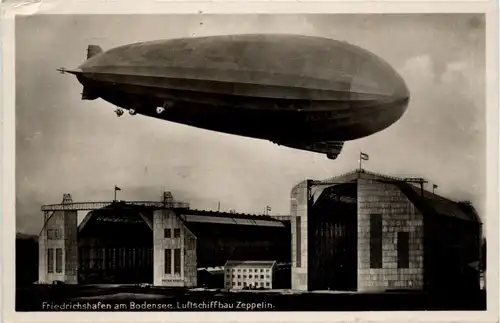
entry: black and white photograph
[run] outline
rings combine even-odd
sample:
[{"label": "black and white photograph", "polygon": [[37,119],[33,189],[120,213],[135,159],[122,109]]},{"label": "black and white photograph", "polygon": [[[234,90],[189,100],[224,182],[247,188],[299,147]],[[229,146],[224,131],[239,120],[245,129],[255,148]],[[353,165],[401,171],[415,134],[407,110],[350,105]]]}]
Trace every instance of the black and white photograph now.
[{"label": "black and white photograph", "polygon": [[218,14],[201,12],[189,14],[30,14],[15,16],[15,262],[15,311],[24,312],[112,311],[117,312],[267,311],[274,312],[487,311],[487,243],[491,234],[487,195],[487,19],[485,13],[428,13]]}]

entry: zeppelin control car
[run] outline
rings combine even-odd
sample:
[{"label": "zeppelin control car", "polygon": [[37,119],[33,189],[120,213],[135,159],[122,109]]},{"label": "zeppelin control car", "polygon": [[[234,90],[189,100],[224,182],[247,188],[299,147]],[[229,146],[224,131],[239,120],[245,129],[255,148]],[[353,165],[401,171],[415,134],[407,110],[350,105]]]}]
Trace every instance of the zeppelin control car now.
[{"label": "zeppelin control car", "polygon": [[121,117],[124,108],[132,115],[138,114],[219,132],[267,140],[283,146],[326,154],[329,159],[337,158],[345,142],[368,136],[389,127],[403,115],[409,103],[409,91],[403,79],[389,64],[370,52],[346,42],[317,37],[281,34],[241,34],[163,40],[129,44],[104,51],[97,45],[88,45],[87,60],[76,69],[58,69],[75,75],[83,86],[82,100],[103,99],[118,107],[115,112]]}]

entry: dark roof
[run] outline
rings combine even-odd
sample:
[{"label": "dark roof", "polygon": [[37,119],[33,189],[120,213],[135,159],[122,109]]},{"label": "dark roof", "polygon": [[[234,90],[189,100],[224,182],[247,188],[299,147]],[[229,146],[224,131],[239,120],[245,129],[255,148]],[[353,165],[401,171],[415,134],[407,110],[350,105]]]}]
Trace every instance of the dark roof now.
[{"label": "dark roof", "polygon": [[275,265],[276,261],[227,261],[225,265],[225,267],[230,267],[251,268],[256,268],[254,267],[261,268],[271,268]]},{"label": "dark roof", "polygon": [[420,187],[405,181],[405,179],[388,175],[379,174],[363,170],[356,170],[322,181],[313,181],[313,183],[321,184],[315,195],[315,199],[318,199],[324,190],[330,186],[324,184],[332,183],[332,186],[339,185],[343,183],[355,182],[359,179],[364,179],[390,183],[396,185],[419,210],[422,214],[438,215],[451,217],[466,221],[481,222],[479,217],[473,206],[469,203],[460,202],[454,201],[430,192],[424,189],[422,197],[422,191]]},{"label": "dark roof", "polygon": [[204,215],[182,214],[180,216],[182,220],[188,223],[206,223],[217,224],[240,225],[255,226],[278,227],[284,227],[284,223],[276,219],[268,218],[257,218],[239,217],[235,217],[212,215]]},{"label": "dark roof", "polygon": [[261,219],[276,220],[272,216],[268,215],[260,214],[233,213],[229,212],[225,212],[206,210],[190,209],[186,209],[181,211],[183,214],[190,215],[213,216],[231,218],[238,218],[257,219]]},{"label": "dark roof", "polygon": [[475,210],[472,205],[461,202],[456,202],[430,192],[423,190],[423,197],[421,189],[410,184],[406,183],[399,183],[397,185],[408,198],[423,214],[431,214],[451,217],[467,221],[481,222]]}]

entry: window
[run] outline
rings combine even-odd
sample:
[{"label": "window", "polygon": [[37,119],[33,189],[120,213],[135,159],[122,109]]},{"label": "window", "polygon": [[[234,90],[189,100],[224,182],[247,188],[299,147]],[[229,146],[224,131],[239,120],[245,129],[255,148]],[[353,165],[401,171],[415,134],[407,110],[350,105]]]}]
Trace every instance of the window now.
[{"label": "window", "polygon": [[240,286],[241,286],[241,282],[238,282],[237,285]]},{"label": "window", "polygon": [[398,268],[409,268],[409,233],[407,232],[398,232],[397,239],[397,250],[398,264]]},{"label": "window", "polygon": [[190,250],[194,250],[195,248],[196,243],[194,238],[192,236],[188,236],[186,239],[187,243],[186,244],[186,248]]},{"label": "window", "polygon": [[48,273],[53,273],[54,271],[54,249],[50,248],[48,249],[47,250],[47,269]]},{"label": "window", "polygon": [[264,272],[264,269],[260,269],[260,272]]},{"label": "window", "polygon": [[175,228],[174,231],[174,238],[180,238],[180,228]]},{"label": "window", "polygon": [[270,275],[266,275],[266,278],[270,278]]},{"label": "window", "polygon": [[57,248],[56,251],[56,273],[62,273],[62,257],[63,255],[62,250],[61,248]]},{"label": "window", "polygon": [[171,230],[170,228],[166,228],[165,230],[164,228],[164,238],[171,238]]},{"label": "window", "polygon": [[61,237],[60,230],[58,229],[47,229],[47,239],[50,240],[60,239]]},{"label": "window", "polygon": [[247,278],[247,275],[243,275],[243,278]]},{"label": "window", "polygon": [[302,217],[298,216],[296,218],[296,231],[295,229],[296,237],[296,267],[301,267],[301,218]]},{"label": "window", "polygon": [[172,254],[171,249],[165,249],[165,257],[164,261],[165,261],[164,265],[165,269],[165,274],[171,274],[172,272],[172,260],[171,262]]},{"label": "window", "polygon": [[270,286],[270,283],[268,282],[266,282],[266,286]]},{"label": "window", "polygon": [[264,279],[264,275],[260,275],[260,278],[263,279]]},{"label": "window", "polygon": [[246,288],[247,284],[246,281],[245,283],[244,281],[243,286],[245,286]]},{"label": "window", "polygon": [[249,278],[252,278],[252,275],[249,275]]},{"label": "window", "polygon": [[174,249],[174,274],[180,274],[181,272],[181,254],[180,249]]},{"label": "window", "polygon": [[241,275],[237,275],[237,278],[241,278]]},{"label": "window", "polygon": [[382,215],[378,214],[372,214],[370,217],[370,268],[382,268]]}]

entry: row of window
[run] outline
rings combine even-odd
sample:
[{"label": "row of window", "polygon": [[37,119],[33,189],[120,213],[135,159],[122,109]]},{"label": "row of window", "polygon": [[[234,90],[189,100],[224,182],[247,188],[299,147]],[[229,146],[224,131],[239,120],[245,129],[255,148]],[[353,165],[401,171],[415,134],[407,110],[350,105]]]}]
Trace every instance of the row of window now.
[{"label": "row of window", "polygon": [[[380,214],[372,214],[370,217],[370,268],[382,268],[383,264],[383,257],[382,234],[383,234],[382,215]],[[409,268],[409,232],[397,232],[397,256],[398,268]]]},{"label": "row of window", "polygon": [[[252,285],[253,284],[247,285],[247,282],[231,282],[233,283],[228,283],[227,286],[234,286],[232,287],[239,286],[244,286],[242,287],[252,286]],[[260,287],[270,287],[270,283],[268,282],[261,282],[260,285]],[[259,287],[259,283],[257,281],[253,286],[258,287]]]},{"label": "row of window", "polygon": [[[248,269],[248,272],[254,272],[258,273],[259,272],[263,273],[264,271],[268,273],[270,272],[270,269]],[[247,272],[247,269],[233,268],[232,267],[232,272]]]},{"label": "row of window", "polygon": [[[232,275],[229,274],[226,276],[228,279],[233,278],[241,278],[242,275]],[[259,275],[248,275],[248,278],[259,278]],[[264,279],[264,277],[266,278],[270,278],[270,275],[260,275],[260,279]],[[247,278],[247,275],[243,275],[243,278]]]},{"label": "row of window", "polygon": [[173,231],[173,238],[180,238],[180,228],[174,228],[173,230],[171,228],[168,228],[164,229],[164,238],[172,238],[172,231]]},{"label": "row of window", "polygon": [[54,273],[54,251],[55,249],[55,272],[58,273],[62,273],[62,263],[63,253],[62,248],[55,248],[57,249],[50,248],[48,249],[47,250],[47,272],[50,273]]},{"label": "row of window", "polygon": [[[180,274],[181,272],[181,249],[173,249],[173,253],[171,249],[165,249],[164,266],[165,274]],[[173,256],[173,262],[172,259],[172,254]]]}]

